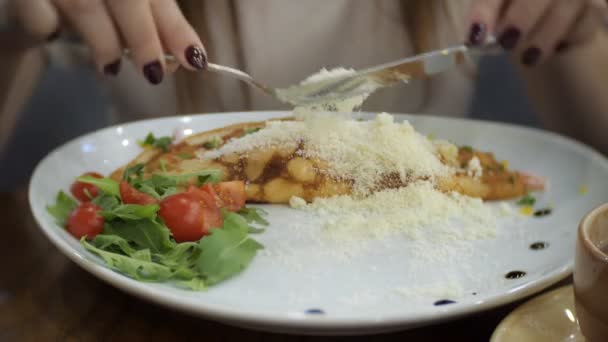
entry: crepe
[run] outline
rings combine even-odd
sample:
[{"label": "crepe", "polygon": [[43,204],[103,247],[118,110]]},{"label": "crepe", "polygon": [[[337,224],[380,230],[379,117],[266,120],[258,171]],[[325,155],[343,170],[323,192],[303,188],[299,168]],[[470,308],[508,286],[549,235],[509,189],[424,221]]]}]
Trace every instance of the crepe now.
[{"label": "crepe", "polygon": [[[255,134],[266,127],[267,122],[251,122],[237,124],[192,135],[185,138],[165,151],[157,148],[148,147],[130,163],[112,173],[111,178],[119,180],[125,169],[136,164],[144,164],[144,177],[161,171],[171,174],[187,174],[206,169],[217,169],[221,171],[221,181],[241,180],[246,183],[247,201],[251,203],[289,203],[290,199],[295,196],[310,202],[317,198],[353,194],[354,179],[332,176],[331,164],[324,160],[307,156],[302,151],[304,142],[295,146],[277,146],[257,148],[246,152],[237,152],[221,154],[211,158],[204,157],[229,142],[249,134]],[[486,200],[502,200],[521,196],[532,190],[542,189],[544,184],[541,179],[520,172],[508,170],[507,166],[496,159],[492,153],[478,151],[468,147],[462,147],[446,152],[443,148],[438,149],[441,162],[453,168],[455,172],[437,178],[435,183],[438,189],[445,192],[455,191],[461,194]],[[425,180],[424,176],[401,177],[388,173],[381,177],[372,190],[378,191],[403,187],[414,181]]]}]

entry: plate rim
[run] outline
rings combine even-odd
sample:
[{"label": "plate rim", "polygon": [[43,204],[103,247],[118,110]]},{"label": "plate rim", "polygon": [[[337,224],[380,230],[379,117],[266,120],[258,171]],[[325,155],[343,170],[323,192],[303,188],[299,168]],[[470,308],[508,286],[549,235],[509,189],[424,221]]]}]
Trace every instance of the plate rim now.
[{"label": "plate rim", "polygon": [[[570,275],[572,271],[573,260],[562,266],[554,269],[543,276],[521,285],[504,294],[495,294],[469,305],[450,305],[438,313],[427,313],[413,318],[409,315],[391,314],[376,320],[318,316],[292,317],[263,313],[253,314],[230,308],[223,308],[216,304],[187,303],[186,300],[173,300],[175,295],[145,285],[149,284],[137,281],[87,259],[87,257],[71,247],[59,234],[54,234],[51,227],[45,227],[42,211],[33,206],[34,189],[35,182],[39,179],[42,166],[57,153],[69,145],[86,138],[122,127],[171,119],[177,122],[185,118],[192,118],[249,114],[257,115],[264,114],[275,117],[282,115],[288,116],[290,111],[247,111],[245,112],[206,113],[160,117],[129,122],[108,126],[71,139],[55,148],[39,161],[30,179],[28,190],[28,200],[30,208],[38,227],[60,252],[86,271],[110,285],[141,299],[160,305],[205,318],[230,324],[244,325],[265,330],[305,333],[311,331],[343,333],[357,331],[394,330],[433,324],[492,309],[537,293]],[[452,122],[470,122],[489,126],[506,127],[546,135],[575,148],[582,153],[598,159],[608,168],[608,159],[595,149],[571,138],[555,133],[532,127],[483,120],[402,113],[390,113],[394,115],[409,120],[413,118],[429,118]],[[374,115],[375,113],[361,112],[365,115]]]}]

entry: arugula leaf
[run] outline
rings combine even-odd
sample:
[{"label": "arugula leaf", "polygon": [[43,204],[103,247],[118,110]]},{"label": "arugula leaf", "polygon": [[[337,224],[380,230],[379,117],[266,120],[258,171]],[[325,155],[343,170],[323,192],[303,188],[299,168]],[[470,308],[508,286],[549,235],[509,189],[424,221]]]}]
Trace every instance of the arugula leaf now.
[{"label": "arugula leaf", "polygon": [[536,203],[536,199],[532,196],[529,194],[526,195],[517,202],[517,205],[522,206],[532,206]]},{"label": "arugula leaf", "polygon": [[149,249],[152,253],[161,254],[169,251],[175,247],[175,243],[170,239],[170,232],[167,227],[155,221],[147,219],[142,220],[128,221],[124,222],[120,221],[115,221],[111,223],[105,223],[103,233],[105,234],[116,235],[144,249]]},{"label": "arugula leaf", "polygon": [[248,208],[246,207],[241,209],[238,213],[240,215],[249,223],[254,223],[259,224],[265,226],[266,226],[270,223],[262,216],[266,216],[268,214],[263,209],[257,208]]},{"label": "arugula leaf", "polygon": [[157,217],[157,213],[159,209],[159,205],[155,204],[149,205],[123,204],[110,209],[101,211],[100,214],[102,216],[107,220],[113,220],[117,218],[128,220],[133,220],[148,219],[153,220]]},{"label": "arugula leaf", "polygon": [[116,235],[98,234],[90,243],[97,248],[107,251],[124,254],[128,256],[134,255],[138,251],[131,247],[128,241]]},{"label": "arugula leaf", "polygon": [[203,146],[206,149],[217,149],[219,146],[221,142],[219,138],[215,137],[213,137],[212,140],[210,140],[204,143]]},{"label": "arugula leaf", "polygon": [[[145,249],[137,250],[131,247],[127,240],[115,235],[110,235],[100,234],[89,243],[94,247],[104,252],[112,253],[134,259],[135,264],[140,261],[151,262],[167,267],[171,273],[171,278],[176,279],[175,283],[178,286],[193,290],[205,290],[206,286],[203,280],[194,268],[194,262],[190,260],[195,254],[194,251],[198,251],[198,243],[190,242],[180,244],[166,254],[152,254],[149,249]],[[130,265],[126,271],[116,268],[116,270],[131,276]],[[163,277],[157,281],[168,280]],[[99,255],[95,250],[88,249]],[[125,259],[122,263],[128,263]],[[153,281],[156,279],[148,279]]]},{"label": "arugula leaf", "polygon": [[89,184],[95,185],[98,189],[107,194],[116,196],[120,198],[119,183],[109,178],[97,178],[89,176],[82,176],[77,178],[78,181]]},{"label": "arugula leaf", "polygon": [[199,242],[199,247],[201,251],[197,261],[197,268],[206,281],[209,286],[231,277],[242,271],[251,261],[256,254],[258,250],[264,247],[256,241],[248,237],[248,225],[245,219],[238,215],[233,213],[226,214],[223,229],[211,229],[211,235],[204,238]]},{"label": "arugula leaf", "polygon": [[66,225],[68,218],[74,209],[78,207],[78,203],[64,192],[60,190],[56,197],[55,205],[46,207],[48,213],[54,217],[59,225],[63,227]]},{"label": "arugula leaf", "polygon": [[144,281],[162,281],[170,279],[173,275],[172,270],[168,267],[150,261],[142,260],[127,256],[102,250],[89,243],[83,238],[81,242],[85,249],[101,257],[109,268],[113,269],[129,276],[137,280]]},{"label": "arugula leaf", "polygon": [[207,183],[218,183],[221,175],[221,171],[216,169],[211,170],[203,170],[196,172],[188,174],[178,175],[166,175],[163,177],[167,177],[170,179],[174,180],[178,185],[182,185],[188,183],[188,181],[194,178],[198,179],[200,185]]},{"label": "arugula leaf", "polygon": [[175,281],[175,285],[188,289],[195,291],[202,291],[207,289],[205,282],[202,278],[198,277],[194,277],[194,278],[187,280],[179,281]]},{"label": "arugula leaf", "polygon": [[135,175],[135,179],[139,179],[143,176],[144,164],[140,163],[126,169],[123,174],[123,180],[128,182],[130,183],[131,182],[133,177],[131,176]]},{"label": "arugula leaf", "polygon": [[167,173],[166,164],[165,160],[164,159],[160,159],[159,161],[159,165],[164,175],[165,174]]},{"label": "arugula leaf", "polygon": [[102,193],[102,194],[92,200],[91,203],[95,204],[102,208],[102,210],[106,211],[110,211],[119,206],[120,204],[120,200],[115,196]]},{"label": "arugula leaf", "polygon": [[168,151],[170,146],[172,142],[172,138],[167,136],[163,137],[156,138],[153,133],[150,132],[143,141],[139,141],[140,146],[144,147],[145,146],[152,146],[160,149],[164,151]]},{"label": "arugula leaf", "polygon": [[131,255],[132,258],[143,261],[152,262],[152,256],[149,249],[143,249],[137,251]]},{"label": "arugula leaf", "polygon": [[169,267],[176,268],[180,267],[187,266],[193,263],[190,259],[194,256],[197,256],[196,252],[198,251],[198,242],[185,242],[176,245],[173,249],[166,253],[161,255],[159,254],[155,254],[154,257],[160,263]]}]

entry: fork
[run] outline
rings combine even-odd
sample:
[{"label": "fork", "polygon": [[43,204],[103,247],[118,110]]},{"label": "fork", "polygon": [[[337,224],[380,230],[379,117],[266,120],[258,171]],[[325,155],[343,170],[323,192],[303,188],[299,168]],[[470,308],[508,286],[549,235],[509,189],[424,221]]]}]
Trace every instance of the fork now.
[{"label": "fork", "polygon": [[[473,47],[465,44],[434,51],[357,71],[352,70],[350,74],[326,78],[315,81],[309,81],[283,88],[272,88],[258,81],[248,74],[238,69],[208,62],[208,71],[214,72],[236,78],[252,86],[282,102],[296,106],[307,106],[343,100],[362,95],[368,95],[379,89],[391,86],[414,79],[425,79],[448,70],[472,57],[477,57],[481,55],[494,54],[503,52],[494,39],[490,39],[488,43],[480,47]],[[176,61],[175,56],[165,55],[167,61]]]}]

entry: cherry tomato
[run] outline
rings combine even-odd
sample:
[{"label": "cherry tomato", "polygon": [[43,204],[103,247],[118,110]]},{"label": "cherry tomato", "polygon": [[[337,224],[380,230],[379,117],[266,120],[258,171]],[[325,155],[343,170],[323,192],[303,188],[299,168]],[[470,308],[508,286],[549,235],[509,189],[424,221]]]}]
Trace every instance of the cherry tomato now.
[{"label": "cherry tomato", "polygon": [[120,190],[120,195],[123,203],[128,204],[149,205],[159,203],[156,199],[150,195],[142,192],[136,189],[127,182],[122,180],[119,186]]},{"label": "cherry tomato", "polygon": [[67,230],[76,238],[80,239],[85,235],[88,239],[92,239],[103,231],[104,221],[103,217],[98,214],[102,209],[98,206],[89,202],[84,202],[71,213],[67,223]]},{"label": "cherry tomato", "polygon": [[[71,186],[70,190],[73,196],[82,202],[89,202],[93,198],[98,197],[99,191],[97,187],[91,184],[75,181]],[[101,174],[93,172],[87,172],[81,176],[90,176],[96,178],[104,178]],[[92,197],[87,196],[87,191],[90,196]]]},{"label": "cherry tomato", "polygon": [[228,182],[223,182],[215,185],[215,189],[218,195],[222,202],[222,207],[235,212],[241,210],[245,206],[246,196],[245,187],[245,183],[241,181],[232,181]]},{"label": "cherry tomato", "polygon": [[203,236],[208,235],[211,228],[220,228],[222,225],[222,220],[221,213],[213,198],[201,190],[192,186],[188,191],[167,197],[160,202],[159,214],[173,235],[174,239],[178,242],[193,241],[199,241]]}]

